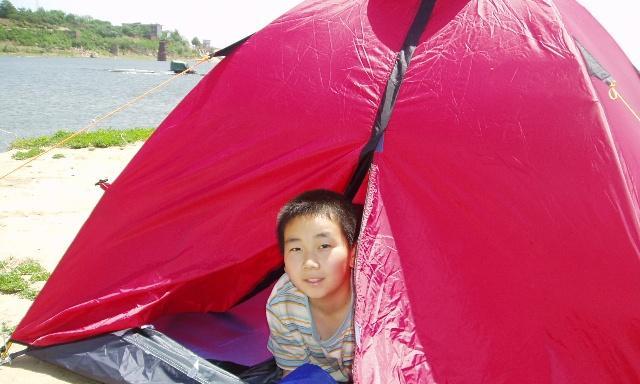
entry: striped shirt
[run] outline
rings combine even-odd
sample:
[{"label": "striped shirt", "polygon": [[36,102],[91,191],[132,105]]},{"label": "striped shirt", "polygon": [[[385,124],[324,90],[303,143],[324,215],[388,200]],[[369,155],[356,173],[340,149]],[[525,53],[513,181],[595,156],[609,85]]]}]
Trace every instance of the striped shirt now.
[{"label": "striped shirt", "polygon": [[[285,370],[292,370],[306,363],[318,365],[327,372],[337,381],[345,382],[350,380],[355,344],[355,339],[353,327],[353,309],[349,311],[344,321],[332,337],[326,340],[320,340],[310,310],[308,297],[296,288],[285,273],[276,283],[268,300],[266,308],[267,319],[270,329],[270,336],[268,342],[268,348],[274,356],[278,366]],[[350,305],[353,308],[353,294]]]}]

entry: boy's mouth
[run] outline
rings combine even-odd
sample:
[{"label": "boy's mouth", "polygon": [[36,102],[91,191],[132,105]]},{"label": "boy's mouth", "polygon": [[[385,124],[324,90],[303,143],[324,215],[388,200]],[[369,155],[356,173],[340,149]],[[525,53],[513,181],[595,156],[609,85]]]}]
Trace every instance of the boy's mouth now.
[{"label": "boy's mouth", "polygon": [[309,279],[304,279],[304,281],[312,285],[317,285],[321,283],[324,279],[325,278],[307,278]]}]

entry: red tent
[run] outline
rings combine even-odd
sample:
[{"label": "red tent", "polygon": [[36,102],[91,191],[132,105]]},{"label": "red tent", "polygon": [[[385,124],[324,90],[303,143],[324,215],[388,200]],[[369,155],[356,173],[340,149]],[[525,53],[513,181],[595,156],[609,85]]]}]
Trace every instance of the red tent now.
[{"label": "red tent", "polygon": [[[353,378],[359,383],[628,383],[640,381],[640,271],[639,230],[640,124],[631,109],[640,107],[639,74],[604,29],[574,0],[487,1],[360,0],[339,2],[307,1],[290,11],[234,49],[172,112],[105,194],[12,337],[31,346],[57,345],[148,323],[161,316],[184,312],[227,311],[282,264],[274,231],[276,211],[287,200],[304,190],[320,188],[354,192],[366,200],[356,271],[358,344]],[[609,99],[609,91],[625,98]]]}]

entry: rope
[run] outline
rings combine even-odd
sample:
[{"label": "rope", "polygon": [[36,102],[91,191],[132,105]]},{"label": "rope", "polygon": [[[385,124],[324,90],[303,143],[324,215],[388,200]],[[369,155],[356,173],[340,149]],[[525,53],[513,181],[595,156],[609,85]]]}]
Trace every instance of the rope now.
[{"label": "rope", "polygon": [[73,138],[95,126],[106,119],[127,108],[146,97],[157,90],[163,88],[171,82],[187,73],[203,63],[211,59],[213,55],[206,55],[200,59],[194,66],[187,68],[169,79],[150,89],[108,113],[95,119],[89,124],[75,132],[73,134],[57,143],[36,156],[29,159],[14,169],[0,177],[1,180],[12,174],[32,162],[43,156],[52,150],[59,147]]},{"label": "rope", "polygon": [[640,122],[640,118],[639,116],[632,108],[627,102],[617,89],[616,87],[617,85],[616,81],[611,81],[609,89],[608,94],[611,100],[618,100],[618,99],[623,102],[623,103],[626,107],[636,119]]}]

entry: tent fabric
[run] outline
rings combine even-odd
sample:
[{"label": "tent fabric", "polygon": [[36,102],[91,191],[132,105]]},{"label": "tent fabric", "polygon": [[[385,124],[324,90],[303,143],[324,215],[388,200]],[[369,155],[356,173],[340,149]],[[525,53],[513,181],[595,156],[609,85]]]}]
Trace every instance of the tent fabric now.
[{"label": "tent fabric", "polygon": [[43,348],[35,348],[28,351],[29,355],[59,366],[71,369],[85,377],[107,384],[134,383],[148,383],[161,384],[168,383],[203,384],[207,383],[226,384],[247,384],[247,382],[211,363],[183,347],[160,332],[148,328],[143,330],[129,330],[102,335],[67,344],[56,345]]},{"label": "tent fabric", "polygon": [[[233,305],[271,270],[283,263],[274,240],[276,211],[292,196],[311,188],[345,189],[364,143],[368,140],[387,79],[418,4],[383,3],[371,13],[365,1],[330,5],[320,1],[304,3],[256,34],[214,68],[170,114],[106,192],[53,273],[49,281],[13,335],[16,340],[41,347],[148,323],[159,315],[186,312],[224,311]],[[395,20],[398,25],[388,25],[388,20]],[[278,67],[264,66],[268,61]]]},{"label": "tent fabric", "polygon": [[171,338],[204,359],[219,361],[230,361],[240,365],[249,366],[254,366],[273,357],[267,348],[269,329],[264,319],[265,315],[265,304],[271,292],[271,285],[248,300],[223,313],[185,313],[163,316],[153,321],[154,328]]},{"label": "tent fabric", "polygon": [[[354,364],[355,383],[584,383],[631,383],[640,381],[640,262],[639,221],[640,132],[637,121],[621,102],[608,99],[609,85],[590,74],[577,42],[613,77],[630,106],[640,107],[640,80],[633,66],[604,29],[574,0],[437,0],[404,76],[385,131],[361,191],[366,200],[355,271],[358,348]],[[274,232],[276,211],[286,200],[307,189],[345,190],[371,134],[389,78],[421,1],[357,0],[341,2],[305,1],[238,46],[174,109],[102,198],[12,337],[16,340],[34,346],[56,345],[145,324],[172,313],[227,311],[281,264]]]},{"label": "tent fabric", "polygon": [[[626,58],[596,25],[579,32],[564,28],[566,18],[588,16],[572,2],[558,2],[558,7],[545,2],[468,2],[452,18],[438,5],[415,53],[385,137],[384,150],[375,155],[375,170],[365,211],[371,212],[361,245],[361,265],[358,274],[359,309],[356,315],[363,327],[356,376],[358,382],[507,382],[530,383],[555,382],[636,382],[640,377],[640,322],[640,270],[637,235],[637,199],[629,182],[637,177],[637,168],[626,167],[616,131],[636,136],[638,126],[630,116],[592,88],[604,86],[596,79],[593,84],[572,38],[573,33],[617,79],[625,79],[627,94],[639,106],[638,79],[628,64],[617,71]],[[624,140],[629,155],[636,160],[640,140]],[[612,106],[619,123],[614,129],[603,112]],[[393,360],[392,369],[374,370],[369,367]],[[561,14],[571,4],[571,13]]]}]

